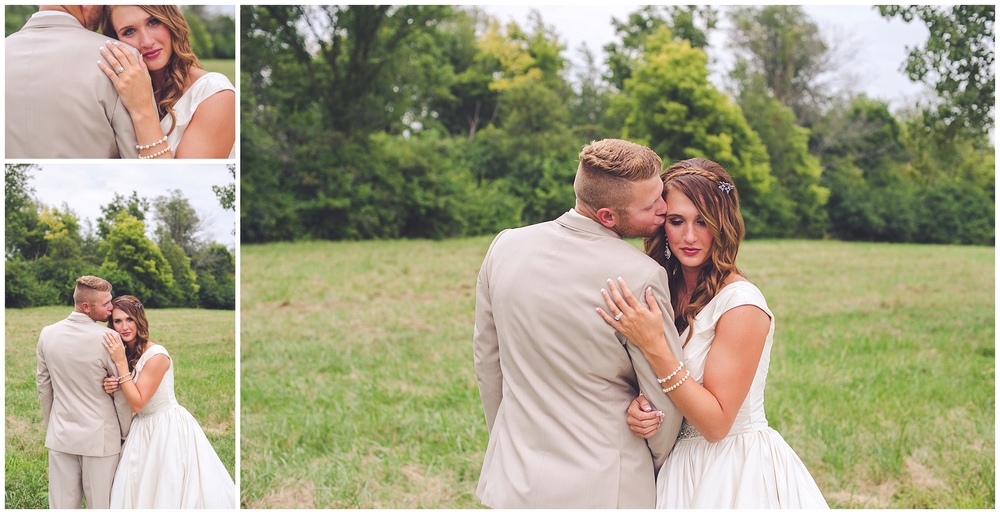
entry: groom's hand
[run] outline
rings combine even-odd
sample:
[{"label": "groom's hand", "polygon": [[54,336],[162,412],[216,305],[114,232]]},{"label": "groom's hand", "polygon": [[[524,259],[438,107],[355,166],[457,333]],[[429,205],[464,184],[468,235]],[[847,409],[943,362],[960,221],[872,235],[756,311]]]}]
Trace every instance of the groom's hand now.
[{"label": "groom's hand", "polygon": [[662,421],[664,415],[662,411],[653,410],[652,406],[642,394],[632,401],[627,411],[628,416],[627,421],[631,430],[637,435],[644,438],[648,438],[654,435],[658,429]]},{"label": "groom's hand", "polygon": [[115,393],[119,387],[119,382],[117,377],[109,375],[104,380],[103,384],[105,392],[110,395]]}]

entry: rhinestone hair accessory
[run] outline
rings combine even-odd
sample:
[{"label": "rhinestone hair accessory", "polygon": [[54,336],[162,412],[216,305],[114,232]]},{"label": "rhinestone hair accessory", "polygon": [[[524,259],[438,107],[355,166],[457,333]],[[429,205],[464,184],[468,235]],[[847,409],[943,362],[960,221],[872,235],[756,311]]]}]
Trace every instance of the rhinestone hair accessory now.
[{"label": "rhinestone hair accessory", "polygon": [[728,194],[734,189],[734,185],[730,183],[720,181],[718,185],[718,188],[723,192]]},{"label": "rhinestone hair accessory", "polygon": [[141,303],[136,302],[132,304],[134,305],[133,306],[138,309],[142,309],[143,307]]}]

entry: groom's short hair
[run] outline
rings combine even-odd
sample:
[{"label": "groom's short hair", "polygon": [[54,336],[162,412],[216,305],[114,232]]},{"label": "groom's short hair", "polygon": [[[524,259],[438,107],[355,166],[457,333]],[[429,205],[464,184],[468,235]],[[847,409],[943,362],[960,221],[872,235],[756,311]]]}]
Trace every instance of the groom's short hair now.
[{"label": "groom's short hair", "polygon": [[621,213],[631,202],[632,196],[631,182],[645,180],[658,175],[662,169],[662,161],[658,155],[647,147],[619,139],[605,139],[589,143],[579,154],[580,162],[574,183],[576,198],[595,210],[608,207]]},{"label": "groom's short hair", "polygon": [[85,302],[92,302],[97,292],[110,292],[112,289],[112,284],[106,280],[95,276],[82,276],[76,280],[76,286],[73,297],[75,305],[80,305]]}]

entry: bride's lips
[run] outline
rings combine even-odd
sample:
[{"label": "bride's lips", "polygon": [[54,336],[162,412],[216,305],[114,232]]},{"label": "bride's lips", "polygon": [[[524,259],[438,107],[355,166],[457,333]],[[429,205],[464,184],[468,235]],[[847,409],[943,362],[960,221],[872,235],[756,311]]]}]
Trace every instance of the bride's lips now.
[{"label": "bride's lips", "polygon": [[681,248],[681,250],[685,255],[689,256],[693,256],[699,253],[701,249],[693,248]]},{"label": "bride's lips", "polygon": [[163,49],[159,49],[149,52],[143,54],[144,59],[149,60],[153,60],[159,56]]}]

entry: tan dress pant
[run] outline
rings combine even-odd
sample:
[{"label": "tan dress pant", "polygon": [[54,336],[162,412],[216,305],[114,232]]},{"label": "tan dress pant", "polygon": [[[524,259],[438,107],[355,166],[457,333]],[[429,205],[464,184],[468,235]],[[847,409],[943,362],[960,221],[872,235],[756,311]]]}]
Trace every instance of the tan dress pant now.
[{"label": "tan dress pant", "polygon": [[81,509],[83,498],[87,499],[87,508],[110,509],[110,496],[113,479],[119,459],[119,455],[104,457],[93,457],[70,454],[49,449],[49,508],[58,509]]}]

